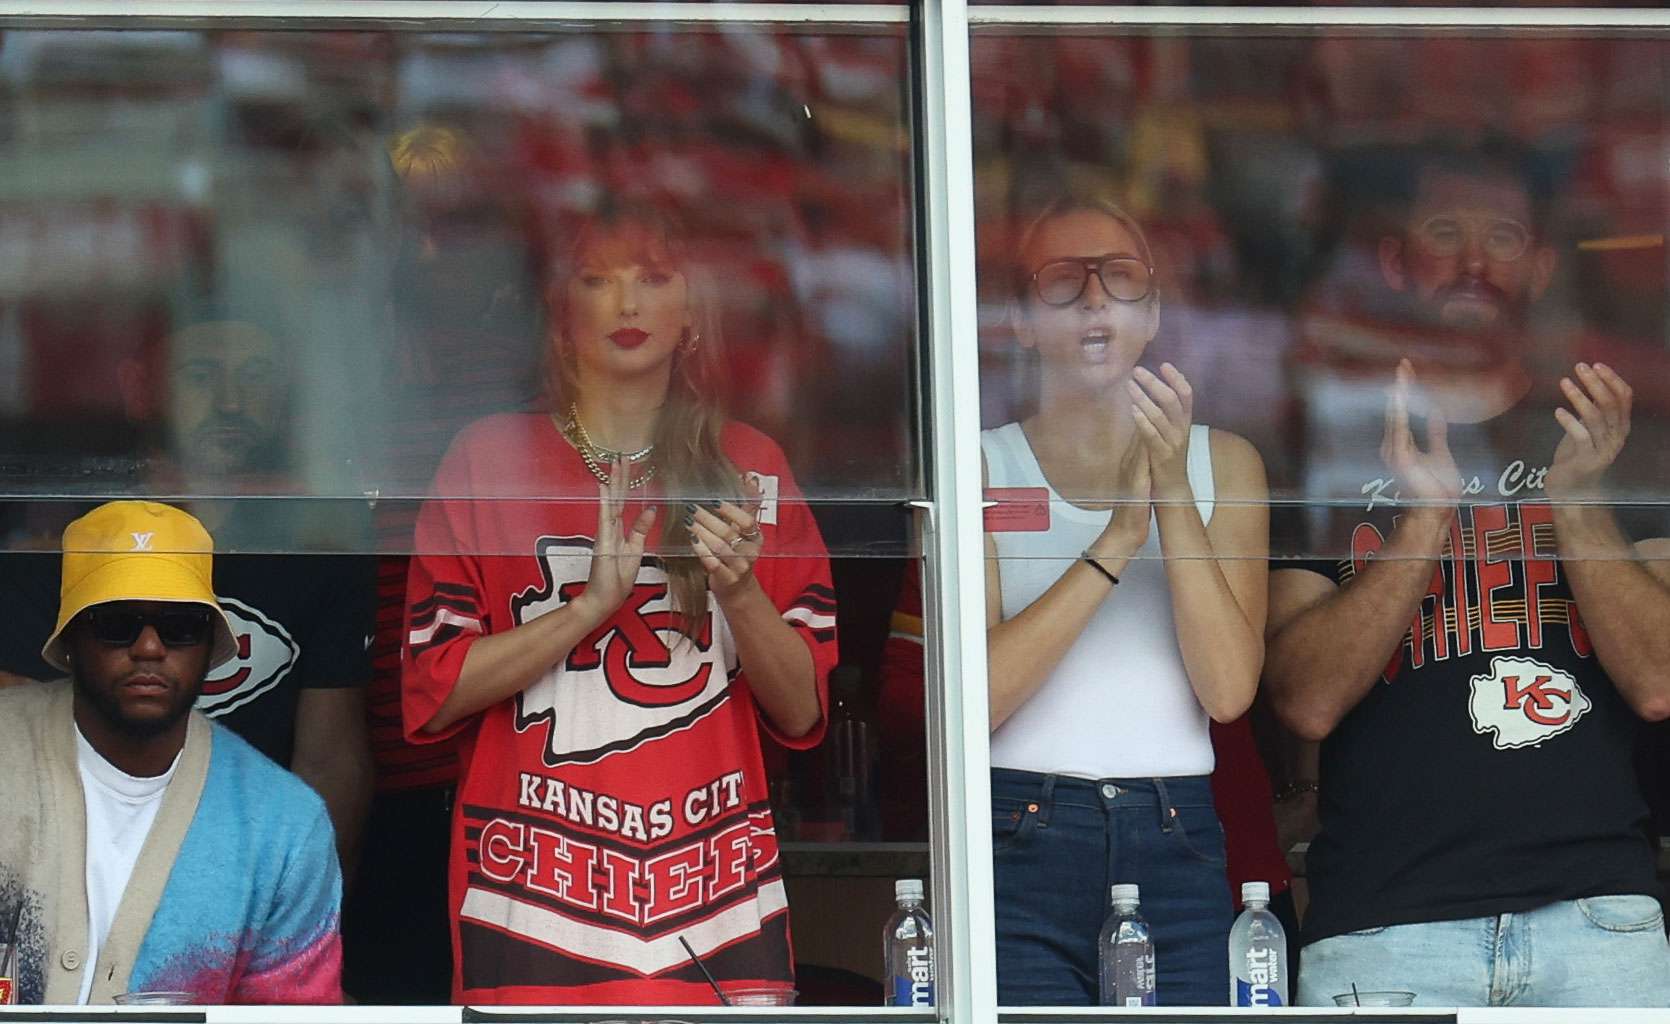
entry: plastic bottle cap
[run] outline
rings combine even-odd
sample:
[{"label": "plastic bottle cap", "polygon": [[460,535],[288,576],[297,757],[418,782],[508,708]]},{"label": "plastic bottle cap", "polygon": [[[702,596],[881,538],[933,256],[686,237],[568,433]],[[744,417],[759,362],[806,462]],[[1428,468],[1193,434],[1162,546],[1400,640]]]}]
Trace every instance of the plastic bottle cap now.
[{"label": "plastic bottle cap", "polygon": [[1242,889],[1242,903],[1248,903],[1257,902],[1268,903],[1270,898],[1270,890],[1269,883],[1260,881],[1243,882]]},{"label": "plastic bottle cap", "polygon": [[923,880],[919,879],[898,879],[895,884],[896,900],[923,900],[925,891]]},{"label": "plastic bottle cap", "polygon": [[1139,886],[1135,884],[1116,884],[1111,887],[1111,901],[1117,903],[1139,903]]}]

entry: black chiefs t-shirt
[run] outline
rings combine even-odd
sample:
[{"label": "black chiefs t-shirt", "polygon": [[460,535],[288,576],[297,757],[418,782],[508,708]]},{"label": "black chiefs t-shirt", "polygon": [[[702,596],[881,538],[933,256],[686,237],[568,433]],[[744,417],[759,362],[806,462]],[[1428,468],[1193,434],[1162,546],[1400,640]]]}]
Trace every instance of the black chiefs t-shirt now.
[{"label": "black chiefs t-shirt", "polygon": [[[1307,859],[1311,901],[1303,932],[1306,943],[1369,927],[1520,912],[1556,901],[1606,894],[1656,893],[1654,861],[1632,755],[1640,722],[1600,666],[1557,555],[1554,525],[1541,486],[1561,434],[1548,406],[1529,401],[1486,424],[1451,424],[1448,437],[1466,488],[1429,589],[1403,642],[1373,689],[1321,745],[1320,830]],[[1274,562],[1271,569],[1307,568],[1348,586],[1390,536],[1400,509],[1398,484],[1379,461],[1379,409],[1358,435],[1334,432],[1335,461],[1315,463],[1305,505],[1277,514],[1273,548],[1277,556],[1303,554],[1306,561]],[[1636,539],[1668,533],[1637,511],[1620,514],[1626,532]]]},{"label": "black chiefs t-shirt", "polygon": [[[211,672],[196,708],[233,730],[280,765],[289,767],[294,747],[297,706],[301,689],[363,686],[369,675],[367,639],[371,631],[374,596],[374,559],[334,555],[217,555],[213,561],[216,593],[233,624],[239,645],[239,656]],[[63,675],[40,658],[40,649],[53,630],[59,599],[61,560],[60,554],[0,554],[0,670],[35,679],[52,679]]]}]

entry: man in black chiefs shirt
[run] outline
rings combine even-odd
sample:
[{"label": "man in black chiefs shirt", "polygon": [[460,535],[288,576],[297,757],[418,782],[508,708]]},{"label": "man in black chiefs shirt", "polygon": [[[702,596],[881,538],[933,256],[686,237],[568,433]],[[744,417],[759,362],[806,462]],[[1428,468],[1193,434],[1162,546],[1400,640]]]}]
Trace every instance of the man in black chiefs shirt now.
[{"label": "man in black chiefs shirt", "polygon": [[[1308,559],[1273,567],[1265,685],[1278,714],[1300,737],[1321,742],[1320,832],[1308,856],[1310,894],[1298,1001],[1326,1005],[1339,992],[1412,989],[1422,1005],[1670,1005],[1670,967],[1644,805],[1630,759],[1640,722],[1670,717],[1670,540],[1630,541],[1611,502],[1627,488],[1633,390],[1606,364],[1578,362],[1545,395],[1531,372],[1529,318],[1556,271],[1555,249],[1539,234],[1536,195],[1516,154],[1430,150],[1409,159],[1399,226],[1378,240],[1378,269],[1404,315],[1389,333],[1403,357],[1377,375],[1338,356],[1363,351],[1364,328],[1306,375],[1323,441],[1310,448],[1303,506],[1277,526],[1275,551]],[[1366,407],[1374,420],[1355,432],[1349,417]]]},{"label": "man in black chiefs shirt", "polygon": [[[284,528],[260,511],[269,501],[193,501],[190,508],[215,537],[214,588],[238,632],[239,656],[210,674],[196,707],[311,784],[327,802],[347,876],[371,793],[371,764],[364,720],[363,687],[369,675],[368,643],[373,613],[374,560],[336,555],[221,554],[228,551],[285,549]],[[160,410],[164,426],[158,453],[147,463],[146,489],[163,493],[222,494],[270,491],[287,462],[288,361],[271,335],[244,321],[206,321],[176,331],[153,366],[141,359],[124,364],[118,372],[124,403],[136,421]],[[0,559],[0,682],[57,677],[39,653],[53,626],[61,557],[56,554],[8,554]],[[86,509],[67,509],[66,519]]]}]

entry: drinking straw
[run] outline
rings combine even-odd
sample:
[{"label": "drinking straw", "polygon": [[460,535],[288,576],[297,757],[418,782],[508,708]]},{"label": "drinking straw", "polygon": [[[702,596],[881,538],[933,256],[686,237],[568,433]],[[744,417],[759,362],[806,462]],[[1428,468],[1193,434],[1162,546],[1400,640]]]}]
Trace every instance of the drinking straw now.
[{"label": "drinking straw", "polygon": [[723,1006],[731,1006],[730,1001],[720,987],[717,981],[706,966],[699,958],[685,937],[681,935],[679,939],[691,960],[699,969]]},{"label": "drinking straw", "polygon": [[1360,996],[1356,984],[1352,982],[1352,988],[1353,998],[1357,1006],[1361,1008]]}]

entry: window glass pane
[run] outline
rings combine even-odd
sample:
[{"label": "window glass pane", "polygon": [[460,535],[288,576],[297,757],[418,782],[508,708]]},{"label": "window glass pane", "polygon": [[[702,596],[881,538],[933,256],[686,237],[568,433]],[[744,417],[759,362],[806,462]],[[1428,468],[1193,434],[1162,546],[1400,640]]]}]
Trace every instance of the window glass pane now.
[{"label": "window glass pane", "polygon": [[[727,988],[796,986],[801,1004],[877,1006],[883,997],[881,927],[895,908],[894,879],[929,876],[921,612],[908,501],[923,499],[907,26],[889,24],[636,26],[527,31],[22,30],[0,37],[0,605],[0,690],[71,671],[52,639],[62,609],[69,639],[196,649],[186,625],[87,610],[135,595],[118,587],[95,600],[60,593],[71,559],[105,557],[110,537],[64,537],[67,524],[111,499],[147,499],[189,510],[214,537],[213,587],[231,627],[194,705],[326,794],[347,860],[347,992],[360,1002],[709,1003],[713,997],[683,938]],[[466,658],[521,627],[592,616],[534,667],[468,712],[437,719]],[[138,552],[175,557],[191,538],[122,519],[112,535]],[[379,796],[365,819],[330,781],[334,770],[363,773],[369,744]],[[0,840],[0,974],[15,909]],[[281,1001],[310,995],[205,988],[198,1001]],[[599,506],[614,452],[622,455],[618,522]],[[43,965],[24,964],[23,1002],[47,998]]]},{"label": "window glass pane", "polygon": [[[1542,492],[1562,431],[1553,413],[1576,363],[1606,362],[1636,391],[1629,444],[1608,475],[1606,497],[1649,522],[1663,495],[1658,462],[1665,416],[1650,397],[1663,358],[1662,46],[1654,40],[1440,35],[1387,38],[1336,31],[1258,38],[1153,34],[1015,34],[994,29],[975,35],[977,157],[980,161],[984,408],[992,425],[1032,414],[1039,402],[1038,355],[1013,328],[1026,303],[1056,311],[1038,298],[1044,288],[1102,280],[1097,293],[1140,290],[1141,260],[1076,266],[1015,269],[1014,254],[1043,196],[1087,191],[1113,196],[1144,233],[1129,255],[1152,251],[1156,328],[1140,359],[1150,369],[1171,361],[1192,386],[1194,420],[1242,435],[1259,451],[1274,502],[1309,508],[1296,517],[1273,514],[1277,557],[1350,557],[1350,533],[1314,528],[1324,505],[1383,507],[1396,491],[1380,459],[1386,390],[1402,357],[1412,360],[1411,419],[1423,447],[1426,409],[1446,412],[1467,495],[1515,499]],[[1471,164],[1514,181],[1490,217],[1450,216],[1418,191],[1444,167]],[[1404,239],[1422,255],[1460,265],[1474,254],[1523,271],[1499,285],[1480,275],[1474,293],[1451,295],[1397,270]],[[1094,499],[1097,481],[1063,478],[1061,497]],[[1503,431],[1524,453],[1490,465]],[[1088,333],[1077,351],[1101,351]]]},{"label": "window glass pane", "polygon": [[[856,554],[900,553],[897,501],[920,496],[912,394],[915,324],[902,29],[754,29],[493,35],[293,32],[10,32],[2,56],[8,119],[3,313],[6,435],[0,489],[19,498],[136,494],[285,498],[249,509],[236,548],[409,547],[399,533],[372,538],[364,527],[366,503],[410,505],[427,492],[439,457],[459,429],[485,414],[548,407],[552,314],[550,275],[565,273],[585,219],[623,204],[650,204],[678,220],[709,330],[675,324],[727,394],[730,412],[782,446],[803,496],[828,510],[833,543]],[[6,543],[25,548],[53,534],[18,510]],[[493,496],[506,501],[551,495],[504,485]],[[698,499],[714,488],[685,479],[672,484]]]},{"label": "window glass pane", "polygon": [[[1659,688],[1633,673],[1670,605],[1657,581],[1666,522],[1665,108],[1663,39],[1578,33],[1322,29],[1241,31],[987,26],[972,36],[983,368],[990,576],[1002,603],[991,636],[999,993],[1003,1004],[1095,1003],[1099,911],[1070,916],[1056,907],[1106,904],[1113,883],[1137,883],[1158,945],[1160,1003],[1223,1005],[1232,897],[1253,879],[1287,889],[1290,812],[1321,799],[1321,832],[1298,862],[1306,941],[1402,924],[1526,910],[1590,895],[1658,891],[1642,787],[1663,789],[1659,766],[1640,779],[1629,754],[1642,723],[1663,717]],[[1416,989],[1423,1003],[1480,1005],[1490,991],[1444,986],[1439,961],[1454,958],[1433,936],[1430,965],[1413,944],[1354,964],[1377,988]],[[1286,995],[1326,1006],[1355,979],[1319,959]],[[1255,748],[1225,732],[1252,705],[1254,718],[1323,744]],[[1533,968],[1551,1004],[1607,1000],[1606,984],[1569,989]],[[1543,796],[1581,784],[1583,809],[1549,819]],[[1510,877],[1478,870],[1481,856],[1537,865]],[[1600,622],[1647,627],[1609,640]],[[1657,921],[1649,898],[1632,909]]]}]

